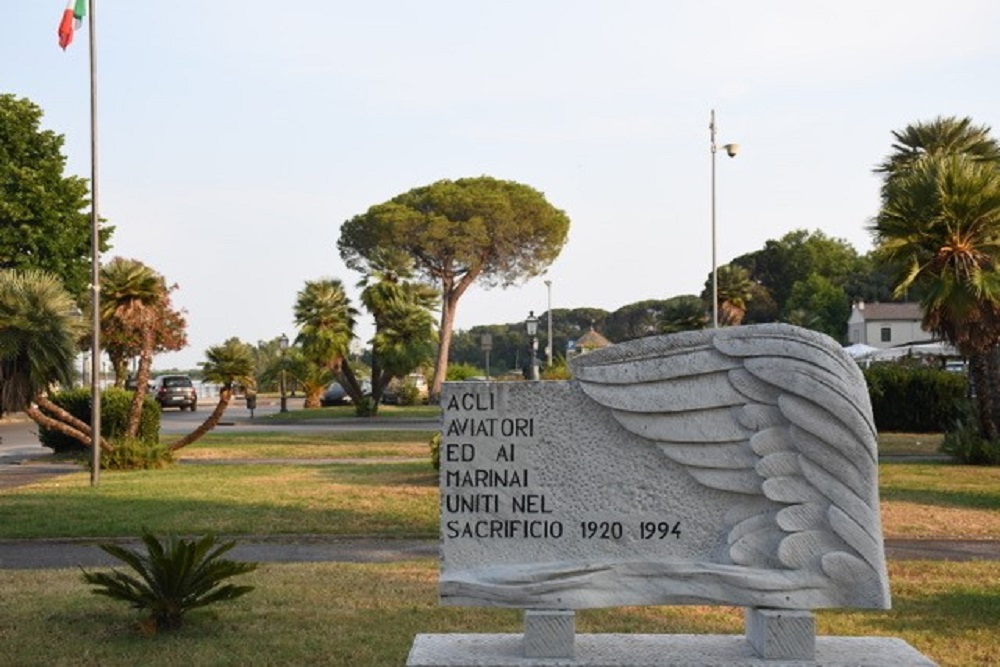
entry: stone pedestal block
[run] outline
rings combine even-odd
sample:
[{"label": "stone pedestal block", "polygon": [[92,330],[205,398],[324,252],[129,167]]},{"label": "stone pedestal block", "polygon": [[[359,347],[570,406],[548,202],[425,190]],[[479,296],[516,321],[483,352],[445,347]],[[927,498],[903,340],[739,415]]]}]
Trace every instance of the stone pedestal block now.
[{"label": "stone pedestal block", "polygon": [[574,658],[575,612],[567,610],[542,611],[526,610],[524,618],[524,633],[523,644],[525,656],[531,658]]},{"label": "stone pedestal block", "polygon": [[748,608],[745,611],[745,630],[747,639],[756,654],[764,659],[774,659],[813,660],[815,656],[815,623],[813,614],[809,611]]},{"label": "stone pedestal block", "polygon": [[521,634],[475,634],[417,635],[406,663],[407,667],[647,667],[773,667],[880,667],[902,665],[909,667],[936,667],[934,662],[900,639],[876,637],[817,637],[815,659],[768,660],[755,655],[745,637],[738,635],[652,635],[630,634],[577,634],[574,658],[528,658],[523,653]]}]

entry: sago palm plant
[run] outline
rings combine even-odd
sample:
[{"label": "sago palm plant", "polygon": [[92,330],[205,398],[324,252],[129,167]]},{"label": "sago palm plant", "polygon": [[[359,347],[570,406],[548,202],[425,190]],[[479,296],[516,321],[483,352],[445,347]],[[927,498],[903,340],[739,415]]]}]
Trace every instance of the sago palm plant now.
[{"label": "sago palm plant", "polygon": [[173,630],[181,627],[184,613],[216,602],[235,599],[253,590],[252,586],[221,585],[224,580],[257,569],[257,563],[232,561],[220,557],[235,546],[235,541],[217,545],[215,537],[210,535],[191,540],[168,536],[163,544],[156,536],[144,530],[142,537],[148,552],[146,556],[115,544],[105,543],[99,545],[102,550],[129,565],[139,576],[132,576],[116,569],[109,572],[83,572],[83,579],[94,586],[92,593],[128,602],[133,608],[148,611],[150,616],[140,625],[150,635],[159,630]]}]

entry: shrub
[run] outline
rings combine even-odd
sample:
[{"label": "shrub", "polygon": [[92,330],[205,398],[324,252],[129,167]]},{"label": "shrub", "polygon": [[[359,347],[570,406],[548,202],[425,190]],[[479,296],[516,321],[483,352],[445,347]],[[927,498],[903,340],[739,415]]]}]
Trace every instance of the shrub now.
[{"label": "shrub", "polygon": [[399,386],[397,397],[397,404],[403,406],[410,406],[415,405],[422,401],[423,396],[420,389],[412,379],[408,378]]},{"label": "shrub", "polygon": [[[115,439],[123,435],[126,430],[133,397],[133,392],[111,387],[102,392],[102,432],[108,439]],[[160,422],[162,412],[159,406],[151,396],[147,395],[144,402],[137,438],[147,442],[158,442]]]},{"label": "shrub", "polygon": [[897,363],[878,363],[863,371],[868,387],[876,426],[879,430],[913,432],[938,432],[947,430],[961,418],[968,401],[966,397],[966,378],[963,374],[953,373],[931,368]]},{"label": "shrub", "polygon": [[83,572],[84,581],[96,587],[91,592],[127,602],[134,608],[149,611],[149,617],[139,625],[146,634],[153,634],[159,630],[174,630],[181,627],[184,613],[220,601],[235,599],[253,590],[253,586],[220,585],[226,579],[255,570],[258,564],[228,560],[219,558],[235,546],[235,541],[216,546],[215,538],[209,535],[193,541],[169,536],[164,543],[144,529],[142,539],[148,549],[146,556],[112,543],[98,544],[102,550],[127,564],[137,573],[138,578],[114,569],[110,572]]},{"label": "shrub", "polygon": [[148,442],[135,438],[122,436],[112,441],[113,449],[109,452],[101,451],[101,468],[111,470],[142,470],[163,468],[173,463],[173,454],[168,447],[157,442]]},{"label": "shrub", "polygon": [[465,363],[449,364],[446,375],[446,381],[465,381],[474,378],[485,376],[485,371],[471,364]]},{"label": "shrub", "polygon": [[[112,440],[121,436],[126,430],[133,392],[111,387],[105,390],[101,396],[101,435],[107,439]],[[52,396],[51,400],[74,416],[87,424],[91,423],[91,410],[90,389],[79,388],[59,392]],[[140,422],[138,437],[145,442],[158,443],[161,411],[155,400],[147,396],[144,404]],[[89,448],[75,439],[56,431],[39,426],[39,440],[41,444],[52,449],[58,453],[89,451]]]},{"label": "shrub", "polygon": [[1000,442],[987,440],[981,436],[978,421],[970,410],[966,416],[955,423],[952,429],[946,433],[940,448],[942,452],[951,455],[960,463],[972,465],[1000,465]]},{"label": "shrub", "polygon": [[551,366],[542,369],[541,374],[541,379],[546,380],[569,380],[572,376],[567,361],[564,357],[556,357]]},{"label": "shrub", "polygon": [[440,470],[440,455],[441,433],[439,432],[434,434],[429,443],[431,456],[431,462],[435,470]]},{"label": "shrub", "polygon": [[372,397],[370,396],[364,396],[361,400],[355,404],[355,415],[358,417],[374,417],[377,413],[377,406]]}]

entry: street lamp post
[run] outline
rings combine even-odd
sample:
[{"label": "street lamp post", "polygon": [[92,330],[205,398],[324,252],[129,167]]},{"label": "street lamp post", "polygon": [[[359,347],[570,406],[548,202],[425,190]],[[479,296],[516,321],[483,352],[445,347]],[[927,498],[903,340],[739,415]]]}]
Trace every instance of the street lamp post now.
[{"label": "street lamp post", "polygon": [[544,282],[547,288],[548,309],[547,310],[547,346],[546,350],[547,362],[547,367],[551,368],[553,364],[553,332],[552,309],[552,294],[551,290],[552,280],[545,280]]},{"label": "street lamp post", "polygon": [[538,325],[539,321],[534,315],[533,311],[530,311],[528,317],[525,322],[526,330],[530,340],[531,355],[530,358],[530,380],[536,381],[539,380],[539,376],[537,354],[537,347],[538,343],[537,338]]},{"label": "street lamp post", "polygon": [[287,404],[285,366],[285,357],[289,344],[288,336],[283,333],[279,339],[279,347],[281,351],[281,366],[279,383],[280,399],[280,413],[288,413]]},{"label": "street lamp post", "polygon": [[[712,271],[712,327],[717,329],[719,325],[718,314],[717,228],[716,223],[716,154],[717,150],[716,141],[716,132],[715,113],[714,108],[711,112],[710,127],[711,173],[711,249]],[[736,156],[740,146],[734,143],[730,143],[721,146],[731,158]]]}]

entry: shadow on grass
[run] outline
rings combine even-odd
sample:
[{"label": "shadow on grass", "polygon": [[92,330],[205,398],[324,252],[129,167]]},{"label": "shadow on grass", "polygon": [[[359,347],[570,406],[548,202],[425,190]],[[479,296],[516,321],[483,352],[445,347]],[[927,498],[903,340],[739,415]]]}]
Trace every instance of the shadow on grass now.
[{"label": "shadow on grass", "polygon": [[913,597],[894,597],[892,612],[864,614],[862,622],[869,627],[890,634],[901,634],[917,632],[926,633],[941,632],[943,622],[951,635],[984,631],[992,632],[996,628],[997,620],[1000,616],[1000,592],[980,591],[950,591],[936,594]]},{"label": "shadow on grass", "polygon": [[376,465],[336,465],[317,467],[283,466],[215,466],[194,471],[183,469],[106,474],[97,490],[83,486],[83,476],[55,489],[29,489],[5,494],[0,505],[0,538],[134,537],[145,527],[155,533],[279,534],[302,533],[373,536],[437,535],[436,474],[428,463]]},{"label": "shadow on grass", "polygon": [[439,406],[380,406],[378,414],[374,417],[358,417],[353,406],[347,405],[296,410],[285,413],[278,413],[263,415],[256,419],[258,423],[286,424],[305,423],[320,420],[336,420],[361,419],[371,424],[396,420],[416,419],[425,420],[438,420],[442,414]]},{"label": "shadow on grass", "polygon": [[[207,445],[225,444],[230,445],[251,444],[256,445],[264,443],[272,446],[284,444],[326,446],[350,443],[387,443],[410,442],[428,442],[436,431],[419,429],[413,430],[348,430],[323,432],[293,433],[278,431],[265,431],[246,433],[237,432],[229,433],[210,433],[198,442]],[[169,442],[179,438],[164,438],[164,442]]]},{"label": "shadow on grass", "polygon": [[366,464],[340,464],[319,467],[319,473],[340,484],[349,484],[359,486],[403,486],[436,488],[439,482],[438,475],[429,462],[407,462],[374,466]]},{"label": "shadow on grass", "polygon": [[912,502],[918,504],[965,509],[995,509],[1000,508],[1000,492],[945,490],[938,490],[890,487],[881,489],[880,497],[884,501],[888,500]]},{"label": "shadow on grass", "polygon": [[921,504],[963,509],[1000,509],[1000,468],[990,467],[964,466],[944,463],[910,462],[897,462],[880,465],[880,495],[883,500],[906,501]]}]

